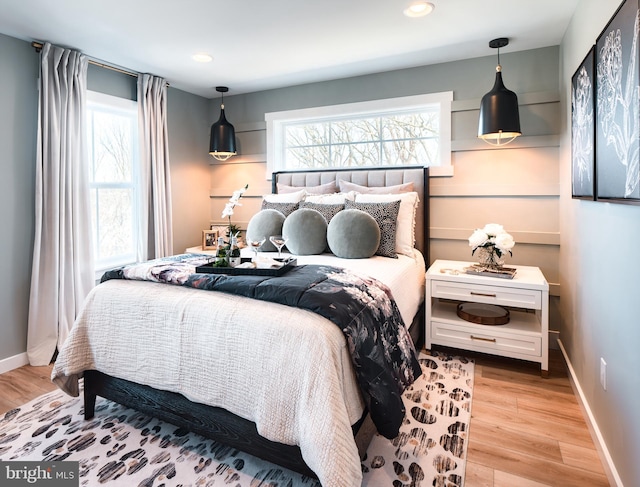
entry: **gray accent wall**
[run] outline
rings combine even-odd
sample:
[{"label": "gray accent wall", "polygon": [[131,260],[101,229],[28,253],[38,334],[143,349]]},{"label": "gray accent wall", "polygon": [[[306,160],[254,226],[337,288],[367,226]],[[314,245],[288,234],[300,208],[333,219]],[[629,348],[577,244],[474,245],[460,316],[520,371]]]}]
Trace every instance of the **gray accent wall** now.
[{"label": "gray accent wall", "polygon": [[[640,416],[637,411],[640,400],[640,318],[639,312],[640,280],[640,207],[571,199],[571,106],[570,89],[571,77],[621,2],[617,1],[581,0],[564,38],[561,48],[562,126],[560,177],[561,183],[560,221],[562,230],[561,237],[560,269],[562,326],[560,335],[584,397],[617,471],[616,485],[637,486],[640,482]],[[600,358],[607,363],[606,391],[600,384]]]},{"label": "gray accent wall", "polygon": [[[246,200],[233,217],[235,223],[244,228],[251,217],[259,208],[261,194],[270,192],[270,183],[267,179],[265,114],[270,112],[449,91],[453,91],[452,118],[452,151],[453,177],[430,177],[431,259],[472,260],[467,240],[475,228],[481,228],[487,223],[501,223],[512,234],[517,242],[513,257],[507,263],[540,266],[551,286],[551,327],[558,327],[557,297],[559,293],[558,265],[560,233],[558,218],[559,183],[558,179],[560,119],[559,68],[559,46],[520,52],[500,51],[505,85],[518,94],[523,136],[504,148],[497,150],[477,138],[479,107],[482,96],[491,89],[495,80],[497,55],[278,89],[242,95],[225,97],[225,109],[228,120],[235,125],[240,154],[223,164],[211,159],[211,221],[223,224],[220,217],[223,207],[233,191],[249,183]],[[220,98],[211,101],[211,123],[218,118]]]},{"label": "gray accent wall", "polygon": [[[34,231],[36,153],[39,56],[28,42],[0,34],[0,65],[2,69],[0,93],[0,164],[2,177],[0,181],[0,226],[3,235],[0,241],[0,271],[4,283],[0,288],[0,369],[15,365],[26,351],[28,312]],[[169,147],[172,177],[174,237],[175,253],[183,252],[185,247],[199,244],[202,229],[208,228],[209,220],[208,196],[210,187],[208,158],[209,100],[169,87],[168,92],[168,115]],[[89,64],[87,87],[92,90],[129,99],[136,99],[137,78]]]}]

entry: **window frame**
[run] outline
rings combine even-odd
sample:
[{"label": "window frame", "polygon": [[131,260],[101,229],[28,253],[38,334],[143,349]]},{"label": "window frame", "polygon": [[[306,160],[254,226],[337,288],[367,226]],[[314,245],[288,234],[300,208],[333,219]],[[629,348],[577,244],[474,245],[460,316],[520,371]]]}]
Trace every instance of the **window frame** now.
[{"label": "window frame", "polygon": [[[138,249],[140,242],[140,213],[141,209],[140,194],[140,162],[138,120],[138,101],[119,97],[87,89],[86,109],[87,113],[87,164],[93,164],[93,156],[90,152],[92,145],[89,139],[89,123],[90,111],[98,107],[100,111],[126,116],[132,119],[134,130],[132,144],[133,159],[132,166],[131,182],[111,182],[97,183],[93,181],[88,181],[90,193],[93,189],[124,189],[131,188],[133,209],[132,220],[133,249],[131,253],[123,254],[116,258],[100,259],[96,247],[95,251],[94,262],[97,279],[104,272],[112,268],[137,262]],[[98,246],[98,235],[94,235],[95,245]],[[91,174],[90,168],[87,174]],[[94,217],[92,210],[92,221]],[[94,227],[92,222],[92,231]]]},{"label": "window frame", "polygon": [[[453,170],[451,162],[451,119],[453,95],[452,91],[383,99],[334,105],[314,107],[299,109],[265,113],[267,140],[267,179],[271,179],[272,172],[296,169],[285,167],[283,163],[284,141],[284,129],[287,124],[305,122],[311,123],[316,122],[336,121],[349,117],[393,115],[414,112],[422,108],[439,106],[439,165],[429,166],[429,176],[453,176]],[[398,167],[385,165],[367,166],[368,167]]]}]

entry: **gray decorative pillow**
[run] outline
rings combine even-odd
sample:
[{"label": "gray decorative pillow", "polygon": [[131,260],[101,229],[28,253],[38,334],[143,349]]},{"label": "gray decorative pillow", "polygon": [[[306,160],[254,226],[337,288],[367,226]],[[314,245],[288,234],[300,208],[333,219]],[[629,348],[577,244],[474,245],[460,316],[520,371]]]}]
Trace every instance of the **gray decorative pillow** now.
[{"label": "gray decorative pillow", "polygon": [[380,239],[380,230],[376,221],[372,216],[362,210],[354,209],[345,209],[336,215],[331,221],[328,226],[327,233],[327,240],[332,253],[341,258],[353,259],[368,258],[374,255],[379,247]]},{"label": "gray decorative pillow", "polygon": [[294,211],[298,209],[299,205],[299,202],[292,203],[270,202],[263,199],[261,208],[262,210],[267,209],[272,209],[280,211],[285,217],[285,218],[289,215]]},{"label": "gray decorative pillow", "polygon": [[295,255],[311,255],[322,254],[327,246],[327,222],[319,211],[308,208],[300,208],[289,215],[284,222],[282,229],[282,235],[288,239],[286,244],[289,251]]},{"label": "gray decorative pillow", "polygon": [[325,204],[302,201],[300,204],[300,208],[308,208],[313,209],[321,213],[325,218],[328,225],[332,218],[339,212],[344,209],[344,204]]},{"label": "gray decorative pillow", "polygon": [[246,236],[247,240],[259,240],[266,237],[265,243],[261,246],[259,250],[264,251],[277,251],[276,247],[268,240],[271,235],[278,235],[282,234],[283,225],[285,221],[285,217],[282,212],[274,209],[264,209],[253,216],[249,222],[247,227]]},{"label": "gray decorative pillow", "polygon": [[400,206],[400,201],[384,203],[360,203],[347,200],[345,202],[345,209],[359,209],[371,215],[376,221],[380,230],[380,244],[375,254],[387,257],[397,258],[397,254],[395,249],[396,237],[397,217]]}]

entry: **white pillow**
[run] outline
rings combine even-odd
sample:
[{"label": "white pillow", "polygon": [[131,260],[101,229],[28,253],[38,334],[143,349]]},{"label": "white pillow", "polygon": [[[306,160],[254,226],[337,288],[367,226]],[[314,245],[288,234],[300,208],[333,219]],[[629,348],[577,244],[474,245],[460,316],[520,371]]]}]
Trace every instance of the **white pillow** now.
[{"label": "white pillow", "polygon": [[411,182],[390,186],[364,186],[343,180],[339,180],[339,187],[341,192],[354,191],[363,194],[394,194],[410,192],[414,192],[414,184]]},{"label": "white pillow", "polygon": [[368,203],[388,202],[401,200],[397,221],[396,240],[396,253],[413,256],[413,250],[415,246],[415,217],[419,199],[417,192],[408,192],[410,193],[392,194],[383,195],[379,194],[356,194],[355,202]]},{"label": "white pillow", "polygon": [[301,201],[304,197],[306,193],[304,189],[290,193],[276,194],[269,194],[263,195],[263,200],[272,203],[296,203]]},{"label": "white pillow", "polygon": [[348,192],[346,193],[342,193],[324,194],[314,195],[308,194],[304,197],[304,201],[307,202],[323,204],[344,204],[345,200],[355,201],[355,192]]},{"label": "white pillow", "polygon": [[301,189],[305,189],[307,194],[326,194],[337,193],[338,189],[335,180],[327,183],[316,186],[310,186],[302,187],[290,186],[279,183],[277,183],[277,189],[278,193],[288,193],[295,192]]}]

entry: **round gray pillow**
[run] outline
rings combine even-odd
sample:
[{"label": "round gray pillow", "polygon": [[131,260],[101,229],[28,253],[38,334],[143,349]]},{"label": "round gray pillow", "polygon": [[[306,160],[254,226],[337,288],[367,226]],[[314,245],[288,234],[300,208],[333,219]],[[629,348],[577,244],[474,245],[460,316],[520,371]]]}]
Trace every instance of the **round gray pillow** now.
[{"label": "round gray pillow", "polygon": [[254,215],[249,222],[247,227],[246,236],[247,240],[259,240],[266,237],[265,243],[258,250],[268,252],[271,251],[277,251],[277,248],[270,242],[269,237],[273,235],[281,235],[285,216],[280,211],[273,209],[264,209]]},{"label": "round gray pillow", "polygon": [[375,254],[379,246],[381,235],[380,230],[376,221],[372,216],[362,210],[354,209],[347,209],[341,211],[332,218],[328,226],[327,235],[328,244],[333,254],[339,257],[350,259],[369,258]]},{"label": "round gray pillow", "polygon": [[311,255],[322,254],[325,250],[327,246],[327,224],[326,220],[322,214],[316,210],[308,208],[301,208],[291,213],[284,222],[282,230],[282,235],[288,239],[286,245],[289,251],[295,255]]}]

